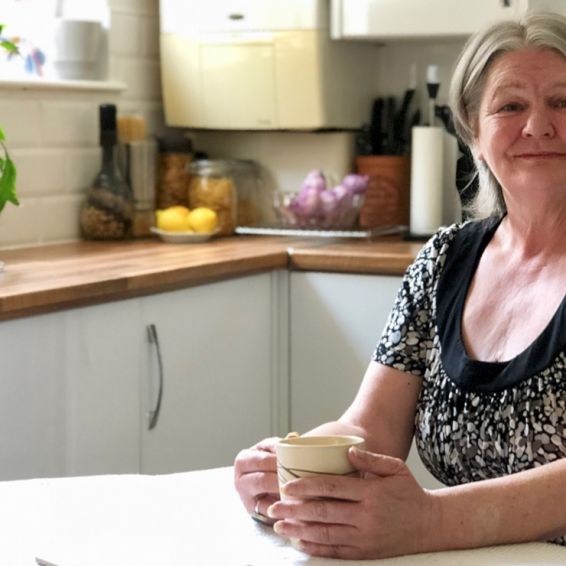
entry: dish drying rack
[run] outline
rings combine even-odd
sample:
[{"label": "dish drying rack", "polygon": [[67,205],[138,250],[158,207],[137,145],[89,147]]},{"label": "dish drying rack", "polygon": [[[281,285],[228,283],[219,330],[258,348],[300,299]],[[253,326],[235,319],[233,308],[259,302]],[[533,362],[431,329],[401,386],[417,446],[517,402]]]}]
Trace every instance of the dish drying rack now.
[{"label": "dish drying rack", "polygon": [[237,226],[235,230],[235,234],[246,235],[286,236],[310,237],[331,238],[347,238],[370,239],[382,236],[401,234],[408,232],[408,225],[387,225],[364,230],[345,230],[307,229],[283,227],[261,226],[256,227],[242,226]]}]

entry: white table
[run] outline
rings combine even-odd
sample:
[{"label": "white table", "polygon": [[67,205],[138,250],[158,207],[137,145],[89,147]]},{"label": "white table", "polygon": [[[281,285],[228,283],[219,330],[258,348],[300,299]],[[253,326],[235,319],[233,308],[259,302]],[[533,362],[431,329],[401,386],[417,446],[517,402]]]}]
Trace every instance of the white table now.
[{"label": "white table", "polygon": [[5,566],[34,566],[36,556],[60,566],[271,566],[295,564],[322,566],[342,564],[366,566],[378,562],[380,566],[556,566],[566,564],[566,548],[543,543],[496,547],[477,550],[428,554],[371,562],[345,561],[311,558],[294,549],[270,529],[251,520],[244,511],[233,488],[231,467],[211,470],[160,476],[123,475],[0,482],[0,565]]}]

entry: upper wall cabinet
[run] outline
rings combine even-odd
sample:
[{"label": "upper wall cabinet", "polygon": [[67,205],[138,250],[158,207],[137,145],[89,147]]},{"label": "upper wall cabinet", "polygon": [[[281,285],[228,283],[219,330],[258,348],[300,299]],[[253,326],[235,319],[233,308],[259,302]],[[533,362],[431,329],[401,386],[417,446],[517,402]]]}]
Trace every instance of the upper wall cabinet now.
[{"label": "upper wall cabinet", "polygon": [[374,94],[372,79],[375,70],[376,46],[349,42],[335,42],[330,39],[328,0],[206,0],[160,0],[160,47],[163,96],[166,122],[169,126],[233,130],[357,128],[365,119]]},{"label": "upper wall cabinet", "polygon": [[469,1],[435,0],[331,0],[331,34],[334,39],[367,39],[386,40],[390,39],[459,37],[469,35],[491,21],[518,18],[529,10],[546,10],[564,14],[566,10],[566,2],[562,0],[477,0]]}]

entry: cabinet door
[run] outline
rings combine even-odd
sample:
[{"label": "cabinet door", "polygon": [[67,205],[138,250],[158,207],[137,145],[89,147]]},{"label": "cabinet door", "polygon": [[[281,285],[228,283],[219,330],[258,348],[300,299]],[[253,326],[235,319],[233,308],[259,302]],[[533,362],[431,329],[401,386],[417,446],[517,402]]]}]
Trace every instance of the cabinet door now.
[{"label": "cabinet door", "polygon": [[66,431],[65,456],[66,475],[122,473],[135,473],[139,472],[140,448],[140,421],[139,417],[141,352],[144,337],[139,299],[133,299],[65,311],[65,365],[66,385],[65,425]]},{"label": "cabinet door", "polygon": [[499,0],[475,0],[471,2],[458,2],[448,0],[332,0],[332,35],[337,38],[374,38],[379,39],[413,37],[424,37],[461,36],[470,34],[491,21],[514,18],[520,11],[518,0],[510,0],[506,2]]},{"label": "cabinet door", "polygon": [[293,430],[303,432],[321,423],[338,418],[354,398],[393,303],[394,298],[401,281],[399,277],[307,272],[303,273],[296,272],[291,274],[290,350],[291,354],[291,425]]},{"label": "cabinet door", "polygon": [[14,479],[139,471],[140,432],[139,413],[139,370],[142,333],[139,301],[124,301],[0,323],[0,347],[2,363],[0,382],[0,479]]},{"label": "cabinet door", "polygon": [[147,414],[155,407],[158,389],[158,372],[155,347],[148,343],[147,378],[149,385],[144,395],[144,428],[142,450],[142,473],[164,473],[226,465],[230,465],[239,450],[272,433],[274,384],[272,354],[274,317],[272,313],[272,274],[260,274],[142,298],[145,325],[154,324],[162,357],[163,377],[163,394],[157,425],[149,431]]},{"label": "cabinet door", "polygon": [[[291,278],[290,350],[291,354],[291,429],[304,432],[324,422],[337,419],[354,398],[373,351],[379,339],[401,281],[400,277],[315,273],[292,273]],[[413,446],[406,463],[422,486],[429,488],[436,488],[442,485],[426,470]]]},{"label": "cabinet door", "polygon": [[0,480],[59,476],[64,475],[65,406],[66,398],[63,359],[64,361],[63,315],[56,313],[8,321],[0,322],[0,357],[1,361],[0,382]]}]

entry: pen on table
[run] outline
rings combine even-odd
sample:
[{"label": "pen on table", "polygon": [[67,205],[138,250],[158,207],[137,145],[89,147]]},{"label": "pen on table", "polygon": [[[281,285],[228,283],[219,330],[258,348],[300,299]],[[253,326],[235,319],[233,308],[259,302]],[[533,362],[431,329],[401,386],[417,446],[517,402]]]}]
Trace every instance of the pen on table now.
[{"label": "pen on table", "polygon": [[58,565],[54,563],[43,559],[36,556],[35,561],[38,566],[58,566]]}]

